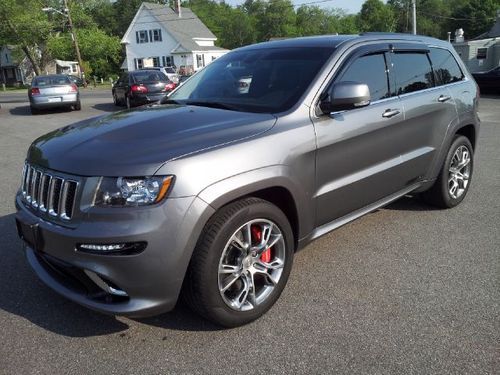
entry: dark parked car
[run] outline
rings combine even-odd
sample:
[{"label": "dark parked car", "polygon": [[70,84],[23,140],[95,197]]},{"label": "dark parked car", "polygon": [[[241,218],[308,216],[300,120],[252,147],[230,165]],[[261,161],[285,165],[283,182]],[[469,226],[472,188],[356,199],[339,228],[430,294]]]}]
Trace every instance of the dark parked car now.
[{"label": "dark parked car", "polygon": [[481,90],[485,92],[500,93],[500,66],[485,72],[472,73],[474,78],[479,86]]},{"label": "dark parked car", "polygon": [[169,93],[176,88],[176,84],[169,80],[167,76],[161,72],[156,70],[138,70],[136,71],[123,73],[116,83],[113,85],[112,92],[114,104],[118,106],[123,105],[129,108],[145,104],[157,102],[164,98]]},{"label": "dark parked car", "polygon": [[28,261],[39,277],[58,293],[89,308],[111,314],[138,316],[158,314],[172,309],[181,295],[197,313],[223,326],[236,326],[253,321],[270,309],[283,291],[292,267],[294,253],[322,235],[412,192],[438,207],[451,208],[461,203],[470,187],[479,128],[477,86],[450,43],[421,36],[390,34],[368,34],[359,36],[323,36],[274,41],[240,48],[218,58],[179,87],[161,105],[120,112],[64,127],[34,141],[28,150],[21,186],[16,197],[18,233],[24,241]]},{"label": "dark parked car", "polygon": [[38,76],[33,79],[31,86],[28,91],[31,113],[34,114],[38,114],[43,109],[58,107],[72,108],[76,110],[81,110],[81,105],[78,87],[65,75],[52,75]]}]

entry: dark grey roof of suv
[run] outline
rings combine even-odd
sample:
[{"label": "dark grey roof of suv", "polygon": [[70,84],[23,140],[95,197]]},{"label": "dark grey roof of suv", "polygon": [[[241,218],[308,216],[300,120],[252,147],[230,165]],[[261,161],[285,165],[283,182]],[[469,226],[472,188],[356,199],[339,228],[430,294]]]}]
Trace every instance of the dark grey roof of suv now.
[{"label": "dark grey roof of suv", "polygon": [[391,41],[399,41],[417,42],[436,45],[446,45],[451,46],[448,43],[437,39],[419,35],[406,34],[400,33],[365,33],[357,35],[328,35],[304,37],[276,40],[255,44],[240,48],[237,50],[245,50],[257,48],[275,48],[298,47],[336,47],[347,42],[378,41],[376,40]]}]

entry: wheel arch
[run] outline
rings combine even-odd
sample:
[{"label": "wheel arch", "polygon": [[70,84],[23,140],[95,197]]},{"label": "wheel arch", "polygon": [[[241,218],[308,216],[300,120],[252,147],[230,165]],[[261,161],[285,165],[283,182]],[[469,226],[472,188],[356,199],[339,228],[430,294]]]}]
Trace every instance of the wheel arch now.
[{"label": "wheel arch", "polygon": [[461,127],[456,130],[455,135],[462,135],[469,139],[471,143],[474,150],[476,149],[476,130],[473,124],[468,124]]},{"label": "wheel arch", "polygon": [[214,184],[203,190],[198,196],[217,210],[225,206],[238,200],[250,197],[255,197],[263,199],[277,206],[286,216],[292,228],[294,236],[295,249],[298,249],[299,240],[312,230],[313,216],[312,218],[311,204],[307,204],[307,198],[301,195],[299,187],[290,179],[281,174],[277,174],[275,168],[253,171],[224,180]]}]

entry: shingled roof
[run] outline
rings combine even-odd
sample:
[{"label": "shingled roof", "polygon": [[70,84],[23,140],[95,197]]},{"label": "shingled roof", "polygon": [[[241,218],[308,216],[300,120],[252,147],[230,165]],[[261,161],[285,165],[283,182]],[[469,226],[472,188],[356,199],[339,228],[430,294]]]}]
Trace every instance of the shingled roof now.
[{"label": "shingled roof", "polygon": [[[224,50],[223,48],[212,46],[200,46],[192,39],[209,39],[216,40],[216,37],[196,15],[188,8],[181,7],[181,18],[171,7],[161,4],[144,2],[141,6],[150,11],[151,15],[155,18],[162,27],[166,29],[179,44],[174,51],[204,51]],[[126,38],[129,31],[127,31],[122,42]]]},{"label": "shingled roof", "polygon": [[497,16],[495,24],[492,27],[488,32],[482,34],[475,38],[473,39],[475,40],[479,40],[492,38],[496,38],[500,37],[500,10],[498,11],[497,12]]}]

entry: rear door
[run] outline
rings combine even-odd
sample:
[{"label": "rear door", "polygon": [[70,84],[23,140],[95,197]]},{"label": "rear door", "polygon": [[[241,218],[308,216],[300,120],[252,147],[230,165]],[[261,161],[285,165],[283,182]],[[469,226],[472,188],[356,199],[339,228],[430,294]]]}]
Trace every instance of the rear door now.
[{"label": "rear door", "polygon": [[393,50],[390,54],[391,72],[394,84],[393,90],[399,97],[405,113],[405,121],[401,123],[399,131],[405,136],[400,145],[401,152],[402,172],[405,179],[415,181],[423,180],[437,155],[445,136],[448,127],[457,117],[455,101],[449,89],[445,86],[436,86],[436,80],[429,56],[429,49],[417,46],[395,45]]},{"label": "rear door", "polygon": [[371,103],[365,107],[323,115],[313,120],[317,136],[317,172],[316,183],[317,189],[315,193],[317,216],[316,225],[320,226],[385,197],[403,188],[408,182],[401,178],[400,157],[403,143],[407,138],[404,126],[404,114],[399,97],[391,95],[388,72],[390,68],[388,58],[389,44],[359,49],[353,52],[330,83],[352,81],[368,84],[371,96]]}]

